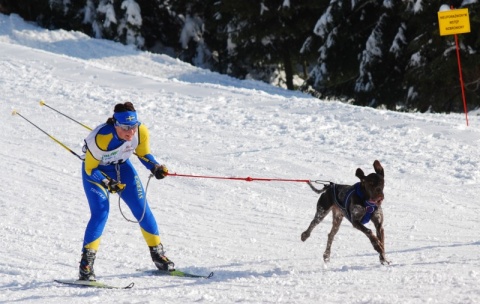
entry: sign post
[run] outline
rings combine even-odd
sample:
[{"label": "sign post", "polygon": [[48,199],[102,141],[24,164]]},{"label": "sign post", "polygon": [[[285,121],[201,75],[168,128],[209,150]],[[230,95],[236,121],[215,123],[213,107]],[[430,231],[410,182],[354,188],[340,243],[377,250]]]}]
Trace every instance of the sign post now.
[{"label": "sign post", "polygon": [[469,18],[468,9],[452,9],[450,10],[442,10],[437,13],[438,15],[440,34],[441,36],[450,35],[455,35],[456,50],[459,73],[459,75],[463,101],[467,127],[469,125],[468,122],[467,108],[463,81],[458,40],[457,34],[466,33],[470,33],[470,25]]}]

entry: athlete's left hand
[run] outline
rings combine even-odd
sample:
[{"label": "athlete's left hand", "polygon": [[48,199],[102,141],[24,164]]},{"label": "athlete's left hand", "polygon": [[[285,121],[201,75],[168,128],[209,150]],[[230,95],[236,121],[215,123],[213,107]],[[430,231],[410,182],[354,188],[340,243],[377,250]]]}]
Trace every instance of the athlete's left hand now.
[{"label": "athlete's left hand", "polygon": [[166,176],[168,175],[168,168],[164,165],[160,165],[156,164],[151,170],[152,174],[157,178],[155,179],[162,179]]},{"label": "athlete's left hand", "polygon": [[104,184],[108,192],[109,191],[111,193],[115,194],[115,193],[123,191],[125,187],[125,184],[122,184],[117,181],[114,179],[109,178],[105,178],[103,181]]}]

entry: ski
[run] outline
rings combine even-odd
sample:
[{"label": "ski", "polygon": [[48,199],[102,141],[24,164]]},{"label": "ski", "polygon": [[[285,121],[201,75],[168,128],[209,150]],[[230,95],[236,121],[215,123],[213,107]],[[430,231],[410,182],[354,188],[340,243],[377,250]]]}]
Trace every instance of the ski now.
[{"label": "ski", "polygon": [[127,285],[122,287],[118,286],[114,286],[110,285],[97,281],[76,280],[72,279],[55,279],[54,281],[58,283],[82,287],[100,288],[109,289],[129,289],[133,287],[134,283],[133,282]]},{"label": "ski", "polygon": [[147,273],[151,275],[162,276],[172,276],[176,277],[193,278],[200,278],[207,279],[211,278],[214,274],[215,273],[211,272],[207,275],[194,274],[180,270],[166,271],[164,271],[156,269],[157,270],[150,270],[144,271]]}]

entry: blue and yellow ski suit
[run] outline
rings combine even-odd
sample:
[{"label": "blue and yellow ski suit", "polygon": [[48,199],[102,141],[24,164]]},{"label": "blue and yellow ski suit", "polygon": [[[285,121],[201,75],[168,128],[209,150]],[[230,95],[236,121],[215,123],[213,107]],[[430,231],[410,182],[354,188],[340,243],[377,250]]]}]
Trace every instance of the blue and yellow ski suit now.
[{"label": "blue and yellow ski suit", "polygon": [[[124,190],[120,194],[122,200],[127,204],[137,221],[141,219],[140,226],[143,236],[148,246],[156,246],[160,244],[159,230],[155,219],[146,200],[145,192],[138,174],[128,158],[135,152],[147,169],[151,169],[158,163],[150,153],[149,134],[147,127],[140,123],[137,132],[131,141],[122,140],[117,135],[114,125],[110,124],[102,124],[93,130],[85,140],[84,153],[84,161],[82,167],[82,175],[84,190],[90,207],[91,217],[87,225],[84,237],[83,248],[97,250],[99,246],[101,237],[109,214],[109,194],[103,182],[105,175],[126,185]],[[142,158],[147,159],[151,162],[146,161]]]}]

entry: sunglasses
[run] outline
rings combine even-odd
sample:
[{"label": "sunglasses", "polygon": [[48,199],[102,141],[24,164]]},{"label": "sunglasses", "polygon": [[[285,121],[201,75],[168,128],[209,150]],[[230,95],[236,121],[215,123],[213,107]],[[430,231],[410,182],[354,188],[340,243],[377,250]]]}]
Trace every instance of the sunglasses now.
[{"label": "sunglasses", "polygon": [[138,123],[133,125],[119,124],[121,123],[116,122],[115,125],[116,126],[120,127],[122,130],[127,131],[133,130],[138,128]]}]

